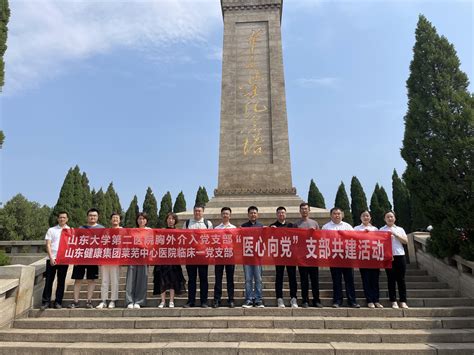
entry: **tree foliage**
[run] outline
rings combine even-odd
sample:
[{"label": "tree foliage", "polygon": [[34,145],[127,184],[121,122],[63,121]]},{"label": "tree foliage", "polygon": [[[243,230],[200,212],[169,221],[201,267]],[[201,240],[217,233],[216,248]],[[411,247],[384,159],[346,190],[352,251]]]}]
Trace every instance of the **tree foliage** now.
[{"label": "tree foliage", "polygon": [[341,183],[338,188],[336,195],[335,202],[334,206],[339,208],[343,210],[344,214],[344,216],[343,221],[344,221],[352,225],[353,223],[352,216],[349,203],[349,200],[346,192],[344,183],[341,180]]},{"label": "tree foliage", "polygon": [[209,200],[209,198],[205,187],[203,186],[202,188],[200,185],[196,194],[195,205],[201,205],[205,206]]},{"label": "tree foliage", "polygon": [[430,250],[439,257],[449,256],[459,250],[459,230],[464,230],[469,234],[474,228],[474,173],[473,169],[474,151],[474,98],[468,90],[469,81],[467,75],[460,70],[460,63],[453,45],[443,36],[438,35],[436,29],[424,16],[420,15],[415,34],[416,38],[407,86],[408,92],[408,108],[405,118],[405,131],[401,153],[407,164],[404,178],[410,193],[433,227]]},{"label": "tree foliage", "polygon": [[158,228],[166,228],[167,224],[166,223],[166,217],[169,212],[172,212],[172,198],[170,192],[168,191],[162,198],[160,206],[160,208],[158,220]]},{"label": "tree foliage", "polygon": [[148,186],[143,204],[143,209],[142,211],[146,213],[148,215],[147,226],[151,228],[158,228],[159,224],[157,201],[153,193],[152,189]]},{"label": "tree foliage", "polygon": [[360,182],[357,177],[353,176],[351,182],[351,189],[350,187],[351,195],[351,208],[353,221],[355,225],[359,224],[360,216],[364,211],[368,210],[367,201],[366,195]]},{"label": "tree foliage", "polygon": [[378,228],[379,228],[385,225],[384,218],[384,208],[380,205],[379,198],[379,192],[380,188],[378,184],[379,183],[377,183],[372,194],[370,202],[370,211],[372,219],[372,224]]},{"label": "tree foliage", "polygon": [[184,195],[182,191],[177,195],[173,208],[173,212],[176,213],[182,212],[186,211],[186,203]]},{"label": "tree foliage", "polygon": [[69,215],[69,225],[72,227],[78,227],[86,223],[86,217],[87,211],[92,205],[92,196],[90,191],[88,179],[85,173],[81,174],[79,166],[75,166],[74,168],[69,169],[61,188],[57,202],[52,211],[49,220],[51,226],[56,224],[56,216],[59,211],[66,211]]},{"label": "tree foliage", "polygon": [[326,208],[324,197],[316,185],[313,179],[311,179],[309,188],[308,197],[308,204],[313,207],[322,208]]},{"label": "tree foliage", "polygon": [[46,232],[49,227],[49,221],[48,221],[51,210],[48,206],[44,205],[42,206],[36,202],[28,201],[22,194],[17,194],[0,209],[0,240],[35,240],[44,238]]},{"label": "tree foliage", "polygon": [[399,177],[395,168],[392,175],[392,190],[393,208],[396,215],[397,221],[397,225],[403,227],[407,233],[411,231],[412,224],[411,217],[411,206],[409,192],[403,180],[399,178]]},{"label": "tree foliage", "polygon": [[7,47],[8,21],[9,23],[10,12],[8,0],[1,0],[0,3],[0,92],[3,85],[4,87],[5,71],[4,54],[5,54]]},{"label": "tree foliage", "polygon": [[136,195],[135,194],[125,214],[124,223],[124,227],[131,228],[135,228],[136,226],[136,220],[139,213],[138,200]]}]

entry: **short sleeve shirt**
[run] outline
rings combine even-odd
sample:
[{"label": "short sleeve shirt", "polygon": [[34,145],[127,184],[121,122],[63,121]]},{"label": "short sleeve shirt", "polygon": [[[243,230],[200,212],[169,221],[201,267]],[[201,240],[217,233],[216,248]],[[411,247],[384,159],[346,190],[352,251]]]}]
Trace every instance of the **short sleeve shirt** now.
[{"label": "short sleeve shirt", "polygon": [[354,230],[352,226],[349,224],[343,221],[337,224],[332,221],[331,221],[327,223],[321,228],[324,230]]},{"label": "short sleeve shirt", "polygon": [[319,225],[315,220],[309,219],[305,221],[301,219],[294,223],[294,225],[298,228],[310,228],[319,229]]},{"label": "short sleeve shirt", "polygon": [[[45,240],[51,240],[51,252],[52,256],[56,259],[59,246],[59,242],[60,240],[62,229],[59,225],[56,225],[56,226],[49,228],[45,236]],[[70,227],[66,225],[63,227],[69,229]]]},{"label": "short sleeve shirt", "polygon": [[[394,256],[398,256],[405,255],[405,251],[403,245],[396,237],[392,235],[391,237],[392,241],[392,255]],[[389,227],[386,225],[379,230],[381,231],[388,231],[392,232],[393,231],[400,235],[405,236],[406,238],[406,234],[403,228],[395,225],[391,227]]]}]

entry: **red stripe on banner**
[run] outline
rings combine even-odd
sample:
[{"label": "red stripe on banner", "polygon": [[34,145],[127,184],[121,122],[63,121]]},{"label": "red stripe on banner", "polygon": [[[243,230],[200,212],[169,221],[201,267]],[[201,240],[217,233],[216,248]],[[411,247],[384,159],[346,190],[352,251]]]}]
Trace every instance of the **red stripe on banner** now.
[{"label": "red stripe on banner", "polygon": [[204,264],[286,265],[365,268],[390,268],[392,260],[391,232],[341,231],[334,231],[292,228],[264,228],[215,229],[211,230],[149,229],[126,228],[114,229],[63,229],[56,262],[60,264],[95,265],[172,265],[185,264],[200,265]]}]

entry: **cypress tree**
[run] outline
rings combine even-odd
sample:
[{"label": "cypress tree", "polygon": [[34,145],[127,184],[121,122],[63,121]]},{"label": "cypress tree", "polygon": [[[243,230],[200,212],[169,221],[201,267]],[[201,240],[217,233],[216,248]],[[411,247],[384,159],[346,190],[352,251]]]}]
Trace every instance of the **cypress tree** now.
[{"label": "cypress tree", "polygon": [[111,212],[116,212],[122,215],[122,208],[120,202],[119,197],[115,190],[113,186],[113,185],[112,181],[109,185],[105,194],[110,204],[110,211],[109,215],[107,215],[108,220],[110,216]]},{"label": "cypress tree", "polygon": [[209,201],[209,199],[207,191],[205,187],[203,185],[202,190],[202,200],[204,204],[204,207]]},{"label": "cypress tree", "polygon": [[170,212],[172,211],[172,198],[170,192],[168,191],[163,197],[161,201],[159,214],[158,219],[158,228],[166,228],[166,215]]},{"label": "cypress tree", "polygon": [[83,172],[81,178],[82,186],[83,206],[82,206],[85,212],[90,208],[91,208],[92,201],[92,197],[89,184],[89,181],[85,172]]},{"label": "cypress tree", "polygon": [[[2,0],[0,3],[0,93],[4,85],[5,69],[4,59],[4,55],[7,48],[7,37],[8,27],[7,27],[10,15],[10,12],[8,0]],[[4,132],[0,130],[0,148],[1,150],[5,137]]]},{"label": "cypress tree", "polygon": [[[424,16],[420,15],[416,31],[416,41],[413,49],[414,55],[410,65],[410,75],[407,81],[408,95],[408,110],[405,116],[405,132],[401,154],[407,165],[404,177],[406,183],[417,209],[422,211],[434,227],[429,248],[436,256],[445,257],[457,252],[459,246],[458,229],[469,231],[474,230],[474,201],[473,194],[474,174],[472,162],[474,161],[474,98],[468,91],[469,82],[466,74],[460,70],[460,63],[453,45],[443,36],[439,36],[435,28]],[[414,219],[418,220],[418,216],[414,215]]]},{"label": "cypress tree", "polygon": [[205,187],[202,187],[200,185],[196,194],[195,205],[201,205],[205,206],[209,200]]},{"label": "cypress tree", "polygon": [[124,223],[124,227],[131,228],[135,228],[136,226],[136,219],[139,213],[138,200],[136,195],[135,194],[125,214]]},{"label": "cypress tree", "polygon": [[326,208],[324,197],[316,185],[313,179],[311,179],[310,184],[308,195],[308,204],[313,207],[322,208]]},{"label": "cypress tree", "polygon": [[351,208],[353,221],[355,225],[359,224],[361,212],[368,210],[367,201],[366,195],[360,182],[357,177],[353,176],[351,182]]},{"label": "cypress tree", "polygon": [[380,207],[383,211],[384,213],[392,210],[392,206],[388,198],[386,191],[383,186],[380,186],[380,187],[377,191],[378,202]]},{"label": "cypress tree", "polygon": [[407,188],[405,184],[399,177],[395,168],[392,175],[392,191],[393,207],[397,217],[397,225],[403,227],[407,233],[411,231],[412,222],[411,219],[411,206],[409,193]]},{"label": "cypress tree", "polygon": [[103,225],[108,228],[109,224],[109,223],[107,215],[107,204],[105,195],[101,187],[93,196],[92,201],[92,207],[93,207],[99,210],[99,218],[98,223]]},{"label": "cypress tree", "polygon": [[145,198],[143,204],[143,212],[147,213],[148,217],[148,222],[147,226],[151,228],[158,228],[159,224],[158,213],[157,202],[155,197],[150,187],[148,187],[146,193]]},{"label": "cypress tree", "polygon": [[348,197],[346,192],[344,183],[341,180],[341,183],[338,188],[335,200],[335,202],[334,206],[339,208],[343,210],[344,214],[344,216],[343,221],[344,221],[352,225],[353,223]]},{"label": "cypress tree", "polygon": [[372,224],[377,227],[379,228],[385,225],[384,218],[384,210],[380,205],[378,197],[379,195],[379,191],[380,189],[378,183],[377,183],[372,194],[370,202],[370,211],[372,219]]},{"label": "cypress tree", "polygon": [[173,207],[173,212],[176,213],[182,212],[186,211],[186,203],[184,195],[182,191],[178,194]]},{"label": "cypress tree", "polygon": [[74,216],[72,216],[73,196],[74,185],[73,180],[73,171],[71,167],[67,173],[62,185],[57,202],[53,209],[49,219],[50,226],[54,226],[57,222],[56,217],[59,211],[67,211],[69,214],[69,222],[68,222],[70,226],[75,226],[74,221]]}]

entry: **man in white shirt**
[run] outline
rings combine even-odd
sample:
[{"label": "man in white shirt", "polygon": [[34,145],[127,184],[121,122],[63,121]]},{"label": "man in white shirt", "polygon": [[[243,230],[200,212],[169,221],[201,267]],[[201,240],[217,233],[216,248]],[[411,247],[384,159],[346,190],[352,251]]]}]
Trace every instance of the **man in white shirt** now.
[{"label": "man in white shirt", "polygon": [[[235,307],[234,300],[234,275],[235,265],[215,265],[215,275],[214,298],[214,303],[213,307],[218,309],[221,304],[222,290],[222,283],[224,268],[226,273],[227,286],[228,298],[228,305],[231,309]],[[215,227],[215,229],[221,229],[236,228],[230,221],[232,211],[230,207],[223,207],[221,210],[222,223]]]},{"label": "man in white shirt", "polygon": [[[200,300],[202,308],[208,308],[208,265],[186,265],[186,269],[188,274],[188,302],[182,307],[186,308],[195,307],[196,290],[197,284],[197,275],[199,272],[200,288]],[[204,206],[200,205],[195,205],[193,209],[193,219],[188,220],[183,224],[183,229],[212,229],[213,227],[212,222],[203,218]]]},{"label": "man in white shirt", "polygon": [[[353,268],[346,268],[332,267],[330,268],[333,284],[333,308],[337,308],[341,307],[343,302],[342,285],[342,275],[344,277],[346,293],[349,307],[356,308],[360,308],[360,305],[356,301]],[[322,229],[325,230],[353,230],[351,225],[343,221],[344,213],[340,208],[335,207],[330,210],[331,221],[325,224]]]},{"label": "man in white shirt", "polygon": [[51,297],[53,284],[57,272],[57,282],[56,295],[54,305],[56,309],[62,308],[62,301],[64,293],[65,280],[69,265],[56,265],[56,259],[62,230],[70,227],[67,225],[68,219],[68,213],[64,211],[60,211],[57,216],[58,225],[48,229],[48,230],[45,236],[46,244],[46,249],[48,256],[46,263],[46,275],[45,284],[42,297],[42,303],[41,310],[44,310],[51,305]]}]

